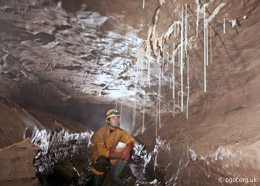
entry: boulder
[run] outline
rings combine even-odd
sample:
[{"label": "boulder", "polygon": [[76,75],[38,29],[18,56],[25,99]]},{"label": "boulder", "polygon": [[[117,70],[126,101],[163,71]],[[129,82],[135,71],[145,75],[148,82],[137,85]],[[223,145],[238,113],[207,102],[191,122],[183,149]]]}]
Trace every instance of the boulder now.
[{"label": "boulder", "polygon": [[36,155],[41,149],[41,148],[35,145],[30,142],[30,138],[26,138],[26,139],[22,141],[6,147],[0,149],[0,168],[1,166],[0,175],[0,186],[34,186],[38,185],[38,179],[36,175],[33,163],[34,158]]}]

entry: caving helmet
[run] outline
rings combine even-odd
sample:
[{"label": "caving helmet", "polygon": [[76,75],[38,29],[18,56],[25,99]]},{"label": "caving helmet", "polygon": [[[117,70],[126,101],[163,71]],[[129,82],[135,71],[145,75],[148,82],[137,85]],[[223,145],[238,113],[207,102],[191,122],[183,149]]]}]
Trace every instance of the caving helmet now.
[{"label": "caving helmet", "polygon": [[120,117],[120,115],[119,111],[118,111],[115,109],[109,109],[106,114],[106,120],[114,116],[116,116]]}]

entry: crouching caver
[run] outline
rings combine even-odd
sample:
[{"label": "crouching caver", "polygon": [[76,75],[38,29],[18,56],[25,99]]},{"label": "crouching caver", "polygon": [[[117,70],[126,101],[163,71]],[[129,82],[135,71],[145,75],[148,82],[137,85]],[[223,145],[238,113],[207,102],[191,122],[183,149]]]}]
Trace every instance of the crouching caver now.
[{"label": "crouching caver", "polygon": [[[110,176],[111,180],[120,185],[125,185],[126,181],[120,178],[122,172],[126,164],[130,157],[130,151],[133,149],[135,142],[134,138],[129,135],[127,131],[120,128],[120,113],[114,109],[109,109],[106,114],[106,125],[102,127],[95,133],[94,138],[94,147],[92,155],[92,162],[94,174],[93,177],[93,186],[98,186],[102,185],[104,174],[108,166],[113,165],[113,167]],[[119,142],[125,143],[126,147],[122,149],[115,149]]]}]

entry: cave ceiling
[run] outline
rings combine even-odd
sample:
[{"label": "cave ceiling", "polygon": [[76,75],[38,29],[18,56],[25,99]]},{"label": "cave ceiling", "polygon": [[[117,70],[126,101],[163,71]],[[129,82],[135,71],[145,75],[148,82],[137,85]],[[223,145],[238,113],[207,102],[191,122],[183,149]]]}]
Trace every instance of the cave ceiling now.
[{"label": "cave ceiling", "polygon": [[[259,47],[259,34],[255,25],[259,25],[260,14],[259,9],[259,1],[252,0],[248,1],[208,0],[193,1],[187,0],[180,1],[166,0],[134,0],[130,1],[114,0],[109,1],[103,0],[96,1],[86,0],[71,1],[67,0],[60,1],[42,0],[19,1],[15,0],[6,1],[2,0],[0,10],[0,54],[1,58],[0,65],[2,94],[16,95],[22,92],[26,95],[23,99],[30,99],[30,93],[55,93],[56,98],[64,101],[72,98],[85,99],[93,103],[109,102],[114,103],[120,103],[141,109],[145,107],[147,112],[154,113],[159,108],[162,113],[196,112],[196,103],[207,96],[212,98],[220,96],[232,89],[241,87],[254,77],[252,65],[258,62],[259,54],[255,52],[255,48]],[[206,46],[204,34],[208,34],[207,44]],[[205,54],[208,61],[205,71]],[[205,19],[208,26],[205,32]],[[254,38],[249,36],[255,34]]]}]

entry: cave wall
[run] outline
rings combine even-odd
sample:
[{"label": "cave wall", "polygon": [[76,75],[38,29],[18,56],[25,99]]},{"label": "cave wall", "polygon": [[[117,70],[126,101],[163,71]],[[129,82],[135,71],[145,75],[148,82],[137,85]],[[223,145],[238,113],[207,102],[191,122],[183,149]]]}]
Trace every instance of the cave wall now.
[{"label": "cave wall", "polygon": [[[1,100],[0,135],[0,148],[9,145],[31,135],[34,125],[41,129],[46,128],[59,133],[64,127],[74,132],[96,130],[104,124],[104,114],[107,109],[117,107],[120,111],[123,104],[122,127],[127,129],[140,142],[145,145],[152,158],[148,163],[146,169],[150,183],[156,178],[161,184],[194,185],[221,185],[217,177],[238,177],[259,178],[258,150],[259,146],[258,124],[259,106],[259,22],[260,9],[258,0],[240,1],[219,0],[215,1],[199,1],[200,21],[197,38],[196,27],[197,5],[196,1],[146,1],[143,8],[141,1],[122,2],[118,1],[79,1],[75,3],[68,1],[1,1],[0,16],[0,42],[0,89]],[[184,59],[184,69],[187,70],[188,58],[190,66],[190,84],[186,84],[188,71],[184,71],[184,113],[180,109],[179,100],[173,100],[171,82],[172,72],[172,50],[180,45],[180,34],[176,37],[171,36],[168,40],[159,41],[159,37],[164,35],[174,21],[181,20],[181,8],[187,8],[189,19],[188,34],[189,45],[187,54]],[[139,77],[139,84],[135,83],[137,76],[137,53],[140,46],[155,46],[150,54],[151,60],[151,86],[147,86],[147,75]],[[207,92],[204,91],[204,46],[203,7],[207,5],[206,14],[209,22],[212,51],[210,55],[210,63],[207,67]],[[177,68],[176,79],[176,96],[179,96],[181,76]],[[160,95],[158,96],[158,75],[163,70]],[[142,129],[142,113],[146,108],[145,125]],[[137,108],[136,124],[133,128],[133,112]],[[25,108],[31,116],[24,120],[25,111],[21,107]],[[153,35],[149,35],[149,28],[156,26]],[[158,97],[160,97],[161,111],[158,107]],[[143,74],[147,74],[148,70],[144,67]],[[163,47],[158,45],[158,41],[163,42]],[[157,63],[158,55],[162,56]],[[188,87],[190,91],[188,99]]]}]

